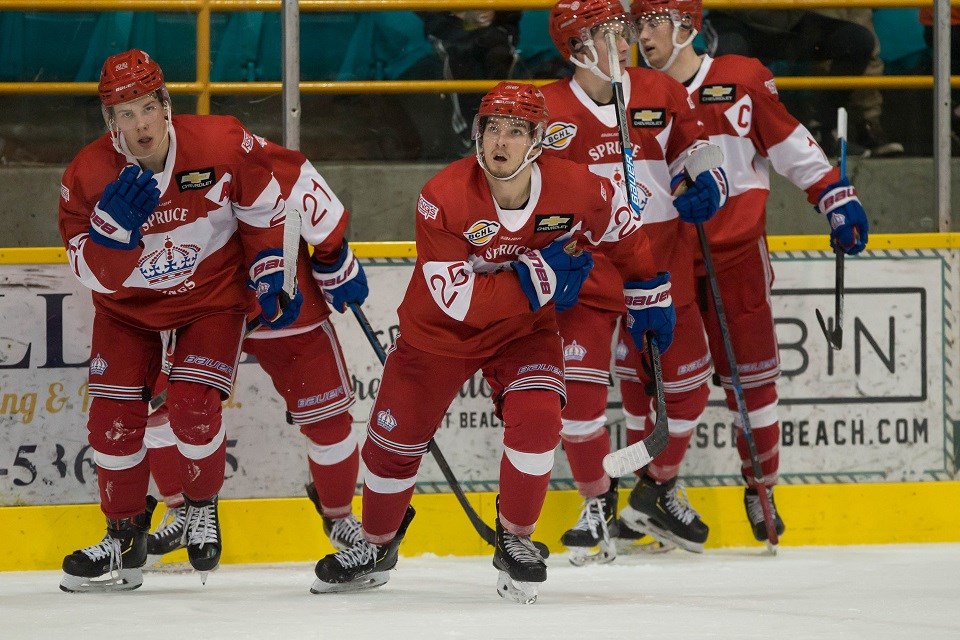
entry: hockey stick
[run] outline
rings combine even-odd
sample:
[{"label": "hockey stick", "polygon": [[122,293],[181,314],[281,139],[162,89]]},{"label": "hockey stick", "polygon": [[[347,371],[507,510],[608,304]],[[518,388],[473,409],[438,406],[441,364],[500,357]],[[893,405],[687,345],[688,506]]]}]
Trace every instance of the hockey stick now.
[{"label": "hockey stick", "polygon": [[[278,306],[281,313],[296,295],[297,291],[297,264],[299,257],[299,246],[301,234],[302,217],[300,212],[295,208],[287,212],[283,232],[283,241],[282,252],[284,260],[283,281]],[[165,404],[169,390],[165,388],[156,396],[149,400],[149,413],[153,413]],[[247,323],[242,339],[246,339],[253,333],[261,329],[263,325],[259,316]]]},{"label": "hockey stick", "polygon": [[[832,330],[829,329],[820,310],[816,308],[816,316],[830,347],[836,351],[842,348],[843,331],[842,327],[843,321],[844,286],[844,252],[839,246],[835,246],[835,325]],[[846,168],[847,160],[847,113],[845,108],[839,107],[837,117],[837,129],[840,146],[840,153],[839,164],[841,180],[845,179],[847,174]]]},{"label": "hockey stick", "polygon": [[[496,546],[496,532],[482,520],[467,498],[460,484],[445,457],[434,439],[430,439],[428,447],[444,477],[475,530],[484,541],[492,546]],[[360,306],[356,303],[347,303],[353,313],[364,334],[383,366],[387,357],[386,352],[380,344],[375,332],[369,322]],[[533,542],[544,559],[549,556],[549,550],[544,543]]]},{"label": "hockey stick", "polygon": [[731,380],[742,429],[748,447],[749,455],[762,510],[768,541],[768,550],[775,555],[778,539],[771,498],[766,489],[761,465],[752,431],[731,339],[708,240],[702,223],[696,223],[702,254],[722,338],[725,353],[731,374]]},{"label": "hockey stick", "polygon": [[[653,366],[657,405],[657,418],[652,432],[641,441],[622,449],[607,454],[603,460],[603,468],[608,475],[615,478],[639,469],[647,464],[667,447],[669,436],[668,417],[666,412],[665,393],[662,372],[660,350],[653,340],[647,340]],[[622,77],[616,43],[618,34],[608,29],[604,35],[607,46],[612,89],[614,95],[622,162],[630,205],[636,215],[640,215],[639,195],[635,177],[632,149],[628,134]]]}]

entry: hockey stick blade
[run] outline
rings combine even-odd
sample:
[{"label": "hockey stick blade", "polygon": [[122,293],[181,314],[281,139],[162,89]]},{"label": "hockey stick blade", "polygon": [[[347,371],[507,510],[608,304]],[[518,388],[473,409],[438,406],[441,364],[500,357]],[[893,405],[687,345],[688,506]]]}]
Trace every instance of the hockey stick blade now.
[{"label": "hockey stick blade", "polygon": [[641,441],[629,446],[607,454],[602,461],[603,468],[610,477],[617,478],[636,471],[647,465],[667,447],[669,436],[669,429],[664,392],[661,360],[659,347],[651,340],[649,345],[654,372],[657,395],[657,416],[653,431]]},{"label": "hockey stick blade", "polygon": [[[478,535],[488,544],[492,546],[496,546],[496,532],[482,520],[468,499],[445,457],[433,438],[428,442],[428,447],[450,488]],[[348,303],[348,306],[354,315],[364,334],[379,359],[381,366],[385,364],[387,355],[361,307],[355,303]],[[550,553],[545,544],[533,541],[543,559],[547,558]]]}]

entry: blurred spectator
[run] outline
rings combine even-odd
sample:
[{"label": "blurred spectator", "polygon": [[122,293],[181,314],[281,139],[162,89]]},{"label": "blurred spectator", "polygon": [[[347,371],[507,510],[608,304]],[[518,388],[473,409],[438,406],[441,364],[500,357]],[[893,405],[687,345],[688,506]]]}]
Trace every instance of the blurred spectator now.
[{"label": "blurred spectator", "polygon": [[[710,56],[734,54],[760,58],[766,63],[776,60],[791,62],[823,62],[828,64],[828,74],[836,76],[857,76],[865,73],[874,55],[877,41],[871,29],[857,23],[824,15],[818,12],[798,10],[766,10],[714,11],[705,18],[704,31]],[[808,126],[814,134],[820,132],[821,144],[830,151],[836,132],[836,113],[839,106],[851,106],[852,140],[875,155],[895,155],[904,151],[902,145],[888,141],[879,121],[879,104],[872,104],[872,112],[865,113],[859,104],[850,104],[851,91],[823,91]]]},{"label": "blurred spectator", "polygon": [[[955,75],[960,73],[960,8],[950,8],[950,17],[951,30],[950,39],[950,74]],[[933,7],[925,7],[920,9],[919,20],[924,27],[924,38],[929,48],[933,46]],[[951,100],[953,107],[951,117],[951,127],[955,139],[960,133],[960,90],[953,88],[951,92]]]},{"label": "blurred spectator", "polygon": [[[517,45],[522,11],[502,11],[475,10],[458,12],[416,12],[424,24],[424,33],[432,44],[443,65],[443,78],[448,79],[503,79],[511,77],[517,58]],[[453,130],[459,135],[465,146],[472,146],[471,128],[482,97],[482,93],[461,95],[451,93]]]}]

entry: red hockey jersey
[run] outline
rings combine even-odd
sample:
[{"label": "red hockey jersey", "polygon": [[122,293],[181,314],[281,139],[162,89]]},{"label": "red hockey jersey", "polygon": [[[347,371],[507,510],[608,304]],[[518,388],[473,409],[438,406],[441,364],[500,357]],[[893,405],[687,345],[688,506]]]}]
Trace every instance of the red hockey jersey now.
[{"label": "red hockey jersey", "polygon": [[533,164],[531,194],[522,210],[502,210],[492,197],[485,174],[474,156],[450,164],[426,184],[417,202],[416,225],[417,264],[399,310],[400,330],[405,340],[418,349],[442,355],[480,357],[491,355],[504,343],[545,327],[557,331],[554,305],[548,304],[534,313],[510,264],[525,250],[543,248],[556,239],[576,238],[578,247],[590,250],[599,244],[615,269],[621,307],[623,303],[622,282],[650,278],[656,273],[646,236],[634,232],[641,227],[620,189],[583,166],[563,159],[543,156]]},{"label": "red hockey jersey", "polygon": [[107,133],[82,149],[65,171],[61,186],[59,227],[73,272],[91,290],[96,311],[147,330],[169,330],[216,311],[250,312],[256,305],[247,287],[248,267],[243,248],[252,256],[263,249],[282,246],[284,202],[272,173],[270,159],[256,139],[234,117],[181,115],[173,117],[170,133],[170,147],[163,172],[156,175],[161,195],[159,205],[143,226],[140,247],[125,251],[103,247],[89,238],[90,217],[106,185],[116,180],[122,169],[137,159],[116,152]]},{"label": "red hockey jersey", "polygon": [[[667,75],[647,69],[629,68],[623,78],[623,83],[630,140],[633,146],[634,168],[642,212],[643,231],[650,241],[657,270],[671,272],[673,302],[679,306],[693,299],[692,274],[692,255],[681,234],[682,224],[673,205],[670,190],[671,177],[681,172],[689,147],[703,137],[702,127],[682,86]],[[563,157],[588,166],[594,173],[610,178],[625,188],[615,104],[598,106],[574,79],[564,79],[542,87],[550,117],[544,148],[546,153]],[[581,292],[580,303],[603,309],[623,310],[622,292],[612,265],[601,255],[595,255],[595,267]]]},{"label": "red hockey jersey", "polygon": [[[765,206],[769,191],[769,166],[806,192],[808,201],[815,205],[821,192],[829,185],[839,179],[839,172],[829,161],[808,130],[791,115],[780,101],[772,73],[756,59],[726,54],[715,59],[704,55],[700,70],[687,85],[687,91],[696,104],[697,115],[702,122],[711,142],[721,147],[724,155],[723,167],[727,175],[730,191],[727,204],[704,226],[717,260],[732,259],[741,251],[750,248],[765,233],[766,215]],[[697,243],[694,231],[690,237]]]}]

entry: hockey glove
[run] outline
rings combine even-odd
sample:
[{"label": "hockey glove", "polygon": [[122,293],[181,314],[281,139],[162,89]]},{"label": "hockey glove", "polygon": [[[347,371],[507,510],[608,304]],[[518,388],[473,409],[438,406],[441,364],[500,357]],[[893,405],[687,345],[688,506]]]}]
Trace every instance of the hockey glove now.
[{"label": "hockey glove", "polygon": [[690,223],[703,223],[709,220],[726,202],[728,193],[726,176],[724,171],[720,166],[700,172],[694,179],[687,176],[686,170],[673,178],[671,182],[671,192],[676,193],[682,182],[688,186],[685,191],[672,200],[681,220]]},{"label": "hockey glove", "polygon": [[652,333],[651,339],[655,341],[661,352],[666,352],[672,342],[676,316],[670,293],[669,272],[660,272],[655,278],[643,281],[631,281],[624,284],[625,302],[628,310],[627,327],[637,348],[642,351],[645,347],[644,334]]},{"label": "hockey glove", "polygon": [[313,277],[323,292],[325,298],[331,307],[342,313],[346,311],[347,305],[351,303],[362,304],[365,300],[369,292],[367,281],[362,265],[356,258],[345,239],[337,260],[334,264],[324,265],[312,260]]},{"label": "hockey glove", "polygon": [[528,299],[532,311],[537,311],[549,302],[554,301],[557,311],[567,310],[576,304],[579,291],[593,266],[592,255],[586,251],[581,251],[573,256],[565,250],[564,244],[575,246],[568,240],[556,240],[546,247],[521,254],[513,266],[523,292]]},{"label": "hockey glove", "polygon": [[865,247],[868,240],[868,230],[869,226],[865,211],[857,196],[855,188],[845,178],[827,187],[820,196],[818,201],[817,210],[825,215],[831,227],[831,245],[850,255],[859,254]]},{"label": "hockey glove", "polygon": [[281,329],[293,323],[298,316],[303,299],[302,293],[298,289],[292,300],[283,289],[283,274],[284,260],[281,248],[263,250],[256,257],[250,269],[249,287],[254,290],[261,308],[260,322],[271,329]]},{"label": "hockey glove", "polygon": [[148,170],[141,171],[136,165],[127,165],[120,174],[117,180],[107,185],[91,216],[90,235],[91,239],[105,247],[124,250],[129,250],[138,246],[141,238],[141,228],[159,203],[160,193],[152,171]]}]

